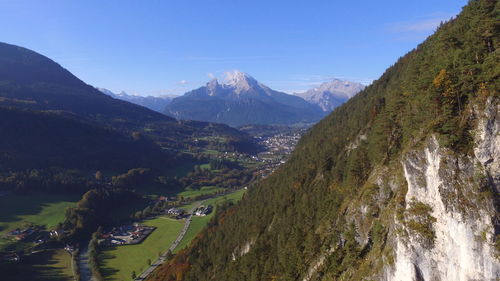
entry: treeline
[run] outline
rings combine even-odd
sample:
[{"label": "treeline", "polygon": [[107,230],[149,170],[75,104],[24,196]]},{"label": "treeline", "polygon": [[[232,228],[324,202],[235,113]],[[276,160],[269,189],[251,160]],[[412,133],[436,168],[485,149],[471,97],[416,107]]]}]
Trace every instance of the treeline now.
[{"label": "treeline", "polygon": [[90,266],[93,279],[97,279],[97,281],[104,281],[104,277],[102,275],[99,265],[99,258],[98,260],[99,253],[99,249],[98,238],[101,233],[101,228],[99,227],[96,232],[95,231],[92,235],[92,239],[89,241],[88,246],[88,256],[89,266]]},{"label": "treeline", "polygon": [[147,168],[134,168],[129,170],[125,173],[114,176],[105,176],[103,172],[97,171],[94,173],[84,172],[80,170],[59,168],[49,168],[45,169],[31,169],[0,174],[0,190],[8,190],[23,193],[28,193],[32,191],[60,192],[65,193],[83,193],[91,189],[97,189],[111,186],[129,189],[139,189],[146,185],[150,185],[159,186],[167,191],[173,192],[178,186],[178,182],[174,179],[162,176],[160,171]]},{"label": "treeline", "polygon": [[251,182],[254,178],[252,171],[253,170],[245,169],[240,170],[236,169],[224,168],[216,172],[212,171],[208,169],[202,169],[198,167],[192,172],[188,173],[188,175],[177,180],[181,185],[187,189],[198,189],[204,186],[217,186],[225,188],[230,188],[241,187]]},{"label": "treeline", "polygon": [[120,206],[128,204],[138,204],[145,203],[146,199],[136,191],[145,186],[155,187],[164,189],[166,193],[171,193],[182,187],[177,180],[163,176],[159,176],[160,173],[146,168],[134,168],[123,174],[107,178],[100,171],[96,172],[94,178],[91,182],[95,183],[94,187],[85,193],[75,207],[67,209],[66,219],[62,227],[68,231],[67,237],[76,240],[83,239],[90,236],[99,226],[106,226],[118,223],[123,220],[127,220],[133,218],[144,218],[160,212],[165,206],[156,205],[147,207],[144,210],[134,214],[118,214],[116,210],[120,209]]},{"label": "treeline", "polygon": [[92,177],[77,170],[71,170],[59,168],[53,168],[49,169],[32,169],[21,171],[6,173],[0,176],[0,190],[8,190],[18,192],[38,191],[57,192],[84,192],[101,184]]},{"label": "treeline", "polygon": [[[238,163],[234,161],[230,161],[222,159],[210,159],[209,162],[210,168],[213,170],[232,169],[241,169],[241,167]],[[196,171],[196,166],[195,169]]]},{"label": "treeline", "polygon": [[174,202],[161,201],[157,201],[154,205],[150,205],[146,206],[143,210],[140,210],[130,215],[130,218],[134,220],[139,220],[148,218],[154,216],[159,215],[167,208],[179,205],[178,203]]},{"label": "treeline", "polygon": [[128,217],[124,218],[120,217],[115,210],[120,206],[126,204],[134,204],[143,200],[141,195],[131,190],[114,187],[102,189],[94,189],[90,190],[83,195],[82,199],[78,202],[76,207],[68,208],[66,214],[66,219],[62,226],[65,231],[67,231],[66,238],[70,238],[76,240],[84,239],[96,231],[99,226],[106,226],[117,222],[121,219],[128,219]]}]

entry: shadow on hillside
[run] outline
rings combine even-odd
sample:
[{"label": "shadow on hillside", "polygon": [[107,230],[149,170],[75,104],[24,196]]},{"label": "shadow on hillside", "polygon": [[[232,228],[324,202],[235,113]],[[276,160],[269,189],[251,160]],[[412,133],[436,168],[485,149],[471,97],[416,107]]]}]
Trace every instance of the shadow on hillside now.
[{"label": "shadow on hillside", "polygon": [[[41,212],[44,207],[54,203],[71,200],[72,201],[78,201],[79,196],[77,195],[49,194],[51,193],[35,193],[31,194],[22,195],[16,194],[11,194],[0,197],[0,222],[11,222],[21,220],[21,216],[31,215],[35,215]],[[0,231],[4,230],[6,226],[2,226]]]},{"label": "shadow on hillside", "polygon": [[21,262],[15,263],[4,263],[0,264],[0,271],[3,277],[8,277],[8,281],[22,281],[26,280],[41,281],[69,281],[73,280],[71,274],[71,268],[65,268],[61,265],[58,264],[53,251],[46,251],[44,252],[24,257]]},{"label": "shadow on hillside", "polygon": [[[115,275],[118,271],[119,270],[106,266],[105,260],[107,260],[115,258],[117,256],[105,251],[101,251],[99,255],[99,266],[101,273],[106,279],[107,280],[119,280],[114,278],[109,277]],[[112,249],[115,247],[110,247],[106,249]]]}]

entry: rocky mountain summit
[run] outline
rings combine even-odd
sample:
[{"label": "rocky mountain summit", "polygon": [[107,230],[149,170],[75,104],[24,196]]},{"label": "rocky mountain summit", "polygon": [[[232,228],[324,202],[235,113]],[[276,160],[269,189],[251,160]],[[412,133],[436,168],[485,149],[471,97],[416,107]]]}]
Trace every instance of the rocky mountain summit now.
[{"label": "rocky mountain summit", "polygon": [[238,71],[233,71],[225,74],[225,80],[220,82],[215,78],[202,87],[187,93],[180,97],[175,98],[165,109],[165,113],[178,119],[186,119],[199,120],[223,123],[233,126],[238,126],[248,124],[281,124],[308,123],[318,121],[324,114],[320,108],[307,102],[299,97],[276,91],[259,82],[248,74]]},{"label": "rocky mountain summit", "polygon": [[337,79],[333,79],[332,81],[323,83],[319,86],[309,90],[303,93],[296,93],[295,95],[300,97],[312,104],[318,105],[324,112],[330,112],[337,107],[341,105],[356,94],[365,88],[363,84]]}]

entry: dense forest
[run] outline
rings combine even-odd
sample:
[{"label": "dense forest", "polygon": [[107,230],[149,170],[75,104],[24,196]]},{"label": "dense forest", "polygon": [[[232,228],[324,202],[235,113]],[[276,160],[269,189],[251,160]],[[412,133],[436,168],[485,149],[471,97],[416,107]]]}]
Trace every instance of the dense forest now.
[{"label": "dense forest", "polygon": [[[498,105],[500,88],[499,23],[500,3],[494,0],[472,0],[458,16],[440,25],[435,34],[396,62],[375,82],[313,127],[301,140],[289,161],[257,187],[251,190],[240,204],[230,208],[213,219],[208,228],[192,243],[191,248],[180,253],[152,276],[150,280],[307,280],[306,275],[313,263],[323,264],[314,275],[319,280],[360,280],[382,270],[382,261],[391,260],[392,249],[386,242],[395,210],[405,210],[405,184],[401,183],[402,172],[399,163],[404,152],[423,145],[430,136],[436,136],[440,145],[452,154],[468,156],[472,154],[473,142],[473,129],[477,121],[473,108],[484,108],[486,104]],[[434,235],[428,226],[433,220],[426,215],[429,211],[425,205],[408,203],[408,213],[424,217],[420,220],[408,224],[431,242]],[[367,223],[362,225],[347,219],[348,206],[358,201],[368,206],[366,213],[360,220]],[[397,189],[392,190],[385,185],[374,183],[369,177],[379,170],[394,176]],[[487,181],[481,187],[482,196],[490,200],[499,196]],[[368,242],[361,245],[359,235],[361,227],[368,227]],[[387,189],[383,198],[376,197],[382,189]]]},{"label": "dense forest", "polygon": [[137,167],[169,166],[174,156],[161,153],[161,149],[150,140],[108,129],[98,125],[69,118],[57,114],[15,109],[0,108],[0,132],[2,136],[0,160],[0,171],[13,171],[31,168],[38,169],[52,167],[63,167],[71,169],[96,170],[126,170]]}]

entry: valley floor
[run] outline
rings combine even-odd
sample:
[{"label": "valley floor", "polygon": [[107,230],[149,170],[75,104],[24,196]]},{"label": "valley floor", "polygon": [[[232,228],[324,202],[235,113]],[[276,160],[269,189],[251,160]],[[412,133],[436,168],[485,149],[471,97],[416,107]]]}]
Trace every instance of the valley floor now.
[{"label": "valley floor", "polygon": [[[183,220],[178,220],[165,216],[160,216],[154,219],[142,221],[144,225],[158,227],[149,237],[141,243],[136,245],[132,245],[118,246],[105,249],[100,252],[100,268],[105,280],[126,280],[131,279],[134,272],[138,280],[142,280],[161,264],[165,259],[166,250],[171,249],[175,253],[185,248],[208,223],[215,213],[215,210],[206,216],[189,216]],[[243,196],[246,190],[242,189],[232,193],[214,197],[206,200],[199,201],[183,206],[191,215],[200,204],[217,206],[225,202],[238,202]]]}]

